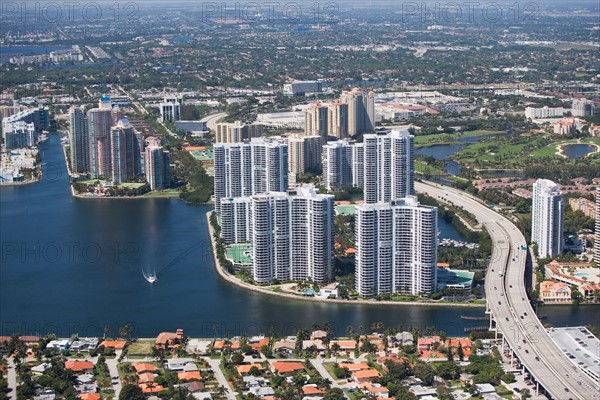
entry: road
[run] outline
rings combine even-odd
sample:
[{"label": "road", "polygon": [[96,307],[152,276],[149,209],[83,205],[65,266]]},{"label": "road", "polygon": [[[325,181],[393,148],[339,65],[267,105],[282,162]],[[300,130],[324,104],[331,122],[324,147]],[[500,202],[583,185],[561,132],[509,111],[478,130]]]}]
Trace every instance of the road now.
[{"label": "road", "polygon": [[114,380],[112,378],[115,377],[119,378],[118,368],[117,370],[117,365],[122,353],[122,350],[117,350],[114,358],[106,358],[105,361],[108,367],[109,371],[111,377],[111,382],[113,386],[114,394],[114,398],[118,400],[122,385],[120,379]]},{"label": "road", "polygon": [[117,84],[117,89],[121,91],[125,96],[129,98],[131,103],[137,110],[143,114],[149,114],[148,110],[142,105],[137,101],[134,100],[134,97],[121,86]]},{"label": "road", "polygon": [[214,373],[219,385],[223,386],[226,390],[226,394],[227,398],[231,400],[235,400],[236,398],[229,385],[221,369],[220,370],[220,365],[221,359],[212,359],[209,357],[202,358],[209,364],[211,369]]},{"label": "road", "polygon": [[525,238],[515,225],[500,214],[489,208],[478,199],[459,190],[431,183],[415,182],[415,189],[419,192],[425,192],[434,198],[460,206],[475,217],[489,232],[493,242],[493,251],[486,275],[485,287],[488,311],[496,323],[496,327],[502,334],[516,356],[535,379],[555,399],[574,399],[587,400],[600,398],[598,384],[572,364],[568,358],[554,342],[543,327],[531,306],[526,294],[524,278],[527,249]]},{"label": "road", "polygon": [[11,392],[7,394],[9,399],[17,399],[16,389],[17,391],[17,380],[14,361],[14,357],[8,357],[7,361],[7,365],[8,369],[7,374],[8,388]]},{"label": "road", "polygon": [[215,130],[216,128],[216,123],[220,120],[227,116],[227,114],[223,112],[220,113],[212,114],[205,117],[201,119],[201,122],[203,122],[206,124],[207,128],[211,130]]}]

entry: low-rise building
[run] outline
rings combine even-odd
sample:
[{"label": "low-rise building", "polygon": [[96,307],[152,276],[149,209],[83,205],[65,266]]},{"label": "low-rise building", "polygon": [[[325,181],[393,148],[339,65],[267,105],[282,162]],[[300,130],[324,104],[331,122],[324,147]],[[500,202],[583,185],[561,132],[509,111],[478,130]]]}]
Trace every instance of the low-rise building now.
[{"label": "low-rise building", "polygon": [[560,282],[548,281],[543,281],[540,286],[540,301],[548,304],[557,303],[571,303],[571,290],[569,286],[564,283]]},{"label": "low-rise building", "polygon": [[596,218],[595,203],[592,201],[585,198],[569,198],[569,204],[573,211],[581,211],[587,216],[591,218]]}]

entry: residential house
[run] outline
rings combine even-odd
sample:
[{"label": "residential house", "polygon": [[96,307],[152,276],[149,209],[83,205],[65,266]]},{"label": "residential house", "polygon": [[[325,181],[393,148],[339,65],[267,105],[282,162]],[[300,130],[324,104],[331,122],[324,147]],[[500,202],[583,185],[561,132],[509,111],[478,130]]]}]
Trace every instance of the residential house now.
[{"label": "residential house", "polygon": [[156,372],[158,369],[154,364],[141,362],[135,362],[137,363],[132,363],[132,367],[135,369],[137,374],[143,373],[146,372]]},{"label": "residential house", "polygon": [[194,364],[193,360],[189,358],[183,358],[179,359],[175,358],[173,359],[169,359],[164,365],[167,370],[174,371],[184,371],[186,365],[190,363]]},{"label": "residential house", "polygon": [[361,388],[362,388],[363,392],[364,393],[368,395],[372,395],[379,399],[379,398],[386,399],[390,398],[390,394],[388,388],[379,384],[376,384],[368,382],[368,383],[363,384]]},{"label": "residential house", "polygon": [[181,344],[184,340],[184,329],[177,329],[175,333],[169,332],[161,332],[157,337],[155,341],[155,345],[157,349],[168,350]]},{"label": "residential house", "polygon": [[282,339],[275,342],[273,346],[273,348],[274,352],[285,353],[286,353],[290,354],[294,352],[295,348],[296,341],[295,337],[291,337],[291,338]]},{"label": "residential house", "polygon": [[540,286],[540,300],[544,303],[548,304],[555,303],[572,303],[571,292],[570,287],[566,284],[561,282],[547,281],[543,281]]},{"label": "residential house", "polygon": [[304,367],[303,363],[295,361],[275,361],[271,363],[271,370],[281,375],[292,374],[298,371],[304,371]]},{"label": "residential house", "polygon": [[371,382],[372,380],[381,376],[379,372],[377,370],[373,369],[362,369],[360,370],[355,371],[351,374],[353,379],[356,384],[360,385],[364,383]]},{"label": "residential house", "polygon": [[254,368],[258,369],[259,371],[263,371],[264,367],[259,363],[254,363],[250,364],[242,364],[237,366],[237,370],[240,375],[244,376],[249,374],[251,369]]},{"label": "residential house", "polygon": [[76,373],[90,373],[93,371],[94,367],[94,363],[90,361],[69,360],[65,362],[65,369],[67,369]]},{"label": "residential house", "polygon": [[428,351],[426,350],[431,350],[434,345],[441,342],[441,340],[439,336],[431,336],[429,337],[422,337],[418,338],[417,343],[417,347],[419,352]]}]

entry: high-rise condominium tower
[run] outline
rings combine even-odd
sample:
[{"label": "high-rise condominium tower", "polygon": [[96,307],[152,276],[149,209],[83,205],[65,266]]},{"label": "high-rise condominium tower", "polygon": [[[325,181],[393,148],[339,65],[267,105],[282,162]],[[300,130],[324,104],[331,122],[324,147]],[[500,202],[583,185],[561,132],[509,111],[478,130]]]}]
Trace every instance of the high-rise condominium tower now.
[{"label": "high-rise condominium tower", "polygon": [[437,268],[437,208],[420,205],[414,195],[402,199],[393,200],[389,203],[365,204],[356,206],[356,266],[355,279],[356,291],[363,296],[373,296],[384,293],[397,293],[419,295],[436,292]]},{"label": "high-rise condominium tower", "polygon": [[533,186],[532,215],[532,242],[537,244],[538,248],[538,256],[542,258],[559,256],[562,252],[563,244],[564,202],[562,195],[558,187],[553,181],[545,179],[538,179]]},{"label": "high-rise condominium tower", "polygon": [[288,145],[282,140],[273,140],[262,138],[255,138],[246,143],[222,144],[214,144],[214,164],[215,168],[214,183],[215,209],[220,214],[220,202],[223,197],[235,197],[246,196],[273,191],[286,192],[288,185]]}]

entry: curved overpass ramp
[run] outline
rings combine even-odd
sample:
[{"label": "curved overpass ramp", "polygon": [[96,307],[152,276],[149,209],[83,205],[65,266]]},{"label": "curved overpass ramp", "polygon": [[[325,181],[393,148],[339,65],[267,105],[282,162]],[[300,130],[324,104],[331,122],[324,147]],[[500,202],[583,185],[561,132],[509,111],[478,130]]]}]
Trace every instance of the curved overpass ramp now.
[{"label": "curved overpass ramp", "polygon": [[485,289],[487,298],[487,311],[495,322],[496,328],[503,336],[516,356],[532,376],[545,390],[550,397],[559,400],[574,399],[585,400],[600,399],[600,386],[574,365],[549,336],[534,312],[527,297],[524,280],[527,245],[524,237],[517,227],[505,217],[490,209],[478,199],[463,191],[433,183],[415,182],[415,188],[418,192],[425,193],[441,201],[451,203],[474,215],[477,219],[488,231],[493,241],[493,251],[486,275]]}]

